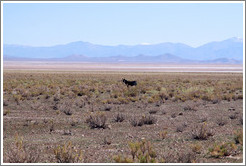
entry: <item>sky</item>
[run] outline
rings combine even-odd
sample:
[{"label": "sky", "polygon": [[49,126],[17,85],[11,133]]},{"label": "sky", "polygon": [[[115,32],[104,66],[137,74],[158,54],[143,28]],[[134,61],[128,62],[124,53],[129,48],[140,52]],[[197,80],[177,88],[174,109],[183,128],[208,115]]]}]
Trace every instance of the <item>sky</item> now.
[{"label": "sky", "polygon": [[193,47],[197,47],[212,41],[221,41],[233,37],[243,37],[243,3],[3,3],[3,44],[13,44],[33,46],[51,46],[70,43],[71,42],[80,41],[89,42],[94,44],[107,45],[121,45],[154,44],[166,42],[183,43]]}]

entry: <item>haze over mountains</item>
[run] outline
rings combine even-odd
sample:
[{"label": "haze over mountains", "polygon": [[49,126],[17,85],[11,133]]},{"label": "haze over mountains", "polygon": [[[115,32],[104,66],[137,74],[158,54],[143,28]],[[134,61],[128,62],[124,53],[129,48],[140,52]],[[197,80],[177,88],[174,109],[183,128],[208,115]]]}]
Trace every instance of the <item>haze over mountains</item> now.
[{"label": "haze over mountains", "polygon": [[157,44],[148,45],[142,44],[132,46],[126,45],[110,46],[98,45],[80,41],[76,42],[69,43],[64,45],[60,45],[48,47],[36,47],[16,45],[7,45],[7,44],[3,46],[3,56],[4,60],[39,60],[62,61],[73,61],[96,62],[140,62],[159,63],[218,63],[243,64],[243,39],[234,37],[229,39],[217,42],[211,42],[196,48],[180,43],[169,43],[169,42]]}]

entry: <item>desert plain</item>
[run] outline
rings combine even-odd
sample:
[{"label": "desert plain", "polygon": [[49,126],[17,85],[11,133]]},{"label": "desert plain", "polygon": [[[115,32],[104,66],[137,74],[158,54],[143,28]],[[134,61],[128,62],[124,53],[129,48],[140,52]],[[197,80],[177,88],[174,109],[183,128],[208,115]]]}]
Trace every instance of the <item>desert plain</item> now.
[{"label": "desert plain", "polygon": [[[4,62],[3,69],[3,158],[4,163],[65,163],[69,162],[86,163],[147,163],[243,163],[243,155],[243,65],[205,65],[127,64],[103,64],[81,63],[23,62]],[[132,81],[137,81],[137,85],[128,87],[122,82],[122,78]]]}]

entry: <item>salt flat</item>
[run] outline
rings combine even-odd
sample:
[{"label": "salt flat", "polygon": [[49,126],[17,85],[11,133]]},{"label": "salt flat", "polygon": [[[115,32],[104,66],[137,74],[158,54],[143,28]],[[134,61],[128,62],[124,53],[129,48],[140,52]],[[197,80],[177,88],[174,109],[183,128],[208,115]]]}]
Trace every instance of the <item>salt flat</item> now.
[{"label": "salt flat", "polygon": [[128,63],[97,63],[75,62],[59,62],[37,61],[4,61],[3,66],[3,70],[41,70],[64,71],[124,71],[147,72],[243,72],[243,64],[236,65],[224,64],[158,64],[144,63],[140,64]]}]

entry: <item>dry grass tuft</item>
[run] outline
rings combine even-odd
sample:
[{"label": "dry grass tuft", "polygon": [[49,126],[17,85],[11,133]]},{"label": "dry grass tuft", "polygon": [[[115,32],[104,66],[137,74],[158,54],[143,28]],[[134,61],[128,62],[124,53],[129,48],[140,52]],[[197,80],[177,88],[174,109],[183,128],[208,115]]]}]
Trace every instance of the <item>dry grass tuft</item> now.
[{"label": "dry grass tuft", "polygon": [[211,136],[213,136],[212,130],[208,128],[208,126],[206,122],[205,121],[202,125],[198,126],[194,126],[194,127],[191,132],[191,135],[193,139],[202,140],[206,140]]},{"label": "dry grass tuft", "polygon": [[68,144],[65,143],[64,145],[60,145],[54,149],[54,153],[56,160],[57,163],[79,163],[83,162],[83,159],[82,150],[78,150],[77,148],[73,146],[71,142],[66,143]]},{"label": "dry grass tuft", "polygon": [[14,146],[10,147],[7,155],[8,161],[8,162],[13,163],[37,163],[39,161],[40,155],[40,151],[35,147],[30,147],[26,145],[23,144],[23,137],[21,137],[17,134],[16,133]]},{"label": "dry grass tuft", "polygon": [[229,143],[215,144],[214,145],[214,146],[210,148],[209,147],[209,152],[212,158],[213,157],[218,158],[231,155],[234,154],[237,149],[237,147],[234,143],[228,142]]},{"label": "dry grass tuft", "polygon": [[140,142],[129,142],[129,146],[131,157],[132,158],[124,157],[123,157],[119,155],[114,157],[115,162],[120,163],[124,162],[125,163],[130,163],[134,162],[139,163],[153,163],[157,162],[157,155],[155,151],[154,151],[150,141],[143,140]]}]

